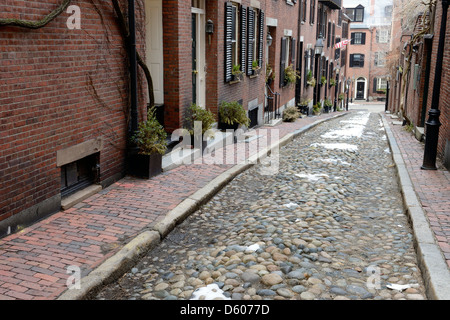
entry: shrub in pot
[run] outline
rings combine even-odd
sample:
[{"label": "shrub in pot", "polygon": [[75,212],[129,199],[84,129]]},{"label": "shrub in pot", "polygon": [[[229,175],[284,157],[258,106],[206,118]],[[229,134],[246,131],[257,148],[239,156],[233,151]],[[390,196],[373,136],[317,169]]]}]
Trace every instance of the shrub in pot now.
[{"label": "shrub in pot", "polygon": [[[211,131],[209,131],[212,127],[216,120],[214,114],[210,110],[201,107],[193,103],[189,110],[189,115],[188,119],[187,128],[191,136],[191,144],[194,148],[197,144],[202,146],[202,152],[204,151],[207,145],[206,138],[211,135]],[[201,123],[201,131],[199,126]]]},{"label": "shrub in pot", "polygon": [[283,121],[288,122],[293,122],[297,120],[300,116],[300,112],[298,111],[297,107],[293,106],[290,106],[286,108],[283,113]]},{"label": "shrub in pot", "polygon": [[130,156],[129,169],[129,174],[148,179],[162,172],[162,156],[167,149],[167,134],[161,124],[156,120],[155,107],[151,107],[148,111],[147,120],[139,123],[137,132],[135,134],[132,139],[137,148],[137,152],[132,152]]},{"label": "shrub in pot", "polygon": [[232,129],[235,130],[241,125],[249,127],[250,121],[247,115],[245,110],[242,105],[235,101],[232,102],[222,102],[219,107],[219,129],[222,130]]}]

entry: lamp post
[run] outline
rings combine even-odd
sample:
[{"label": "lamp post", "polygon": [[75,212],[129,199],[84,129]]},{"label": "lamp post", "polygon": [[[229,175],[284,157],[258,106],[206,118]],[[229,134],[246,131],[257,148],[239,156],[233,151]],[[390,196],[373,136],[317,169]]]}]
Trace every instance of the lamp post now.
[{"label": "lamp post", "polygon": [[324,45],[323,42],[323,38],[322,33],[319,33],[319,35],[314,48],[315,55],[316,57],[318,56],[317,60],[318,64],[316,76],[316,87],[314,91],[315,95],[316,98],[314,102],[317,103],[317,99],[320,95],[320,85],[319,87],[320,80],[319,75],[320,77],[321,61],[320,57],[322,54]]},{"label": "lamp post", "polygon": [[334,109],[333,111],[335,112],[337,110],[338,96],[338,92],[339,76],[339,71],[340,71],[339,67],[339,63],[338,62],[336,69],[336,77],[335,92]]},{"label": "lamp post", "polygon": [[347,80],[347,94],[346,107],[346,111],[348,111],[349,101],[349,96],[350,88],[351,80],[349,77]]},{"label": "lamp post", "polygon": [[441,124],[439,120],[440,112],[439,108],[440,86],[441,82],[443,58],[445,39],[447,15],[449,0],[442,0],[442,12],[438,47],[436,61],[435,74],[433,86],[433,91],[431,107],[429,111],[429,117],[426,123],[427,128],[423,163],[420,169],[427,170],[437,170],[436,165],[437,148],[439,133],[439,128]]}]

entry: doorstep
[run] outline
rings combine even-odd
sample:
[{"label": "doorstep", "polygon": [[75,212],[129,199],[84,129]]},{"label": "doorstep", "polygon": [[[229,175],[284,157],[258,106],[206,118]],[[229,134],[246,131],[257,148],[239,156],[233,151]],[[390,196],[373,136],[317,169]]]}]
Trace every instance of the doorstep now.
[{"label": "doorstep", "polygon": [[100,185],[91,185],[71,195],[66,197],[61,200],[61,206],[62,210],[66,210],[72,207],[78,203],[97,193],[102,190],[102,186]]},{"label": "doorstep", "polygon": [[[183,164],[191,163],[196,159],[202,156],[200,149],[196,148],[192,149],[182,148],[178,148],[175,146],[173,150],[163,156],[162,161],[162,169],[164,173],[175,168]],[[231,144],[234,142],[232,137],[233,133],[229,132],[216,131],[213,139],[208,139],[208,143],[205,152],[206,154],[224,147],[229,144]]]}]

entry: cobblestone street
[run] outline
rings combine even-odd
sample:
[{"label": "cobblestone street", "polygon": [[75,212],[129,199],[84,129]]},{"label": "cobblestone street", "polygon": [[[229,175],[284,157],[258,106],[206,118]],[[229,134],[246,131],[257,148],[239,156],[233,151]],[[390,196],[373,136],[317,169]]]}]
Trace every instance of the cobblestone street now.
[{"label": "cobblestone street", "polygon": [[396,172],[381,119],[379,114],[365,111],[357,111],[316,126],[280,149],[279,173],[271,175],[262,174],[261,165],[257,165],[239,175],[215,196],[174,230],[133,268],[120,279],[97,294],[96,299],[236,299],[240,300],[275,299],[329,300],[360,299],[394,299],[421,300],[427,298],[413,245],[413,238],[397,183]]}]

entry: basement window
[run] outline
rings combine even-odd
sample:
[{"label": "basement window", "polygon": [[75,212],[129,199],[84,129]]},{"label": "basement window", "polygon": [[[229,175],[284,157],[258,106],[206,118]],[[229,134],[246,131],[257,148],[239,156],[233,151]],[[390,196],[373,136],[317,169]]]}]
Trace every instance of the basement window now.
[{"label": "basement window", "polygon": [[61,196],[64,197],[68,196],[95,183],[98,179],[99,173],[99,153],[96,153],[71,163],[61,166]]}]

